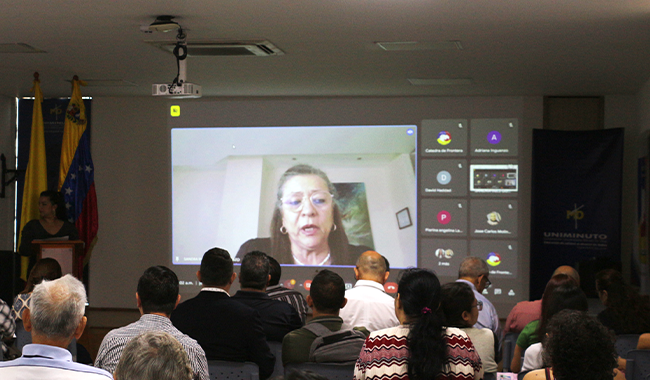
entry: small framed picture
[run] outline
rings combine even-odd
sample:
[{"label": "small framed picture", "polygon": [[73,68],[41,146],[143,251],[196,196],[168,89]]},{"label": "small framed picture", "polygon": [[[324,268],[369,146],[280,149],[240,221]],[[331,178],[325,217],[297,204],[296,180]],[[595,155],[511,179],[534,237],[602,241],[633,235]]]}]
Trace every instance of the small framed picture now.
[{"label": "small framed picture", "polygon": [[410,215],[410,213],[408,207],[405,208],[397,212],[396,215],[398,223],[399,228],[402,229],[412,226],[412,221]]}]

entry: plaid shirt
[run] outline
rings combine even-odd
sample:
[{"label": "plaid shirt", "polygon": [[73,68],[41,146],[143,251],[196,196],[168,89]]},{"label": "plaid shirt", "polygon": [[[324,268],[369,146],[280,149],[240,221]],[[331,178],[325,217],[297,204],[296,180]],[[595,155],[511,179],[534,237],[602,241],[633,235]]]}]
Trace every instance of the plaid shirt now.
[{"label": "plaid shirt", "polygon": [[[0,299],[0,337],[9,337],[13,335],[15,331],[15,322],[13,318],[10,314],[11,309],[9,307],[4,301]],[[0,341],[0,345],[2,352],[3,356],[7,352],[7,348],[5,344]]]},{"label": "plaid shirt", "polygon": [[188,356],[194,375],[194,379],[209,380],[208,367],[204,351],[198,343],[193,339],[181,332],[173,326],[169,318],[163,316],[151,314],[143,314],[139,320],[124,327],[112,330],[105,336],[101,344],[94,366],[104,369],[111,373],[115,371],[123,350],[130,340],[135,337],[144,332],[151,331],[160,331],[168,333],[177,339],[184,348]]}]

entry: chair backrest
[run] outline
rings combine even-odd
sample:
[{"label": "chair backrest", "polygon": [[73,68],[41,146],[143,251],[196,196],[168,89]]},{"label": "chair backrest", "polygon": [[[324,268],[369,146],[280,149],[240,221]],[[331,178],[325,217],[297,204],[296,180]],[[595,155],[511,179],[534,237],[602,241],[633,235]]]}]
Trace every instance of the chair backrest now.
[{"label": "chair backrest", "polygon": [[509,332],[505,334],[503,342],[503,356],[502,354],[503,362],[503,368],[504,372],[509,372],[517,340],[519,333],[515,332]]},{"label": "chair backrest", "polygon": [[280,376],[284,376],[284,367],[282,361],[282,343],[273,341],[267,341],[271,351],[275,357],[276,361],[275,362],[274,370],[271,376],[273,378]]},{"label": "chair backrest", "polygon": [[650,350],[635,350],[628,351],[628,356],[626,366],[626,380],[645,380],[650,378]]},{"label": "chair backrest", "polygon": [[208,367],[210,380],[259,380],[259,368],[257,364],[250,362],[236,362],[213,360],[208,360]]},{"label": "chair backrest", "polygon": [[304,371],[309,371],[317,373],[324,376],[330,380],[348,380],[353,379],[355,364],[340,364],[334,363],[330,364],[307,362],[309,363],[291,364],[285,365],[285,378],[287,378],[290,372],[295,370]]},{"label": "chair backrest", "polygon": [[622,334],[616,336],[616,342],[615,344],[618,355],[623,358],[627,360],[627,353],[631,350],[636,349],[640,335],[641,334]]}]

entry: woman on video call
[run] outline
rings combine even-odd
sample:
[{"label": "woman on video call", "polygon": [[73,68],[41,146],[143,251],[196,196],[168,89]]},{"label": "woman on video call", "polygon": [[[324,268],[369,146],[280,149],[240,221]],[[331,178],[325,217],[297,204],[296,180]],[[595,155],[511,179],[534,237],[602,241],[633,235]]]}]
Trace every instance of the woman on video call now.
[{"label": "woman on video call", "polygon": [[311,166],[302,164],[291,167],[283,174],[278,183],[277,198],[271,224],[271,238],[257,238],[249,240],[240,247],[237,257],[241,259],[246,253],[256,250],[264,252],[275,258],[280,263],[312,266],[335,265],[353,265],[360,254],[370,249],[369,247],[350,245],[342,223],[341,213],[335,200],[337,195],[336,190],[324,172]]}]

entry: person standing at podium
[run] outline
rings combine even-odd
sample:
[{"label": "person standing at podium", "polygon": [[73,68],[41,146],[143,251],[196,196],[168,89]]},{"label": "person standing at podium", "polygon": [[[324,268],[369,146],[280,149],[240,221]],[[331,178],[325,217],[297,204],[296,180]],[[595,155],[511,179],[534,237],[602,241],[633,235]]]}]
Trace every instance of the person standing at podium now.
[{"label": "person standing at podium", "polygon": [[31,244],[33,240],[53,239],[62,240],[78,240],[79,236],[76,226],[66,220],[66,209],[62,193],[55,191],[43,191],[40,195],[38,206],[39,210],[40,218],[29,221],[23,228],[19,250],[21,256],[29,257],[29,266],[27,272],[29,274],[37,259],[37,252],[33,249]]}]

